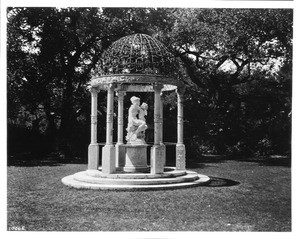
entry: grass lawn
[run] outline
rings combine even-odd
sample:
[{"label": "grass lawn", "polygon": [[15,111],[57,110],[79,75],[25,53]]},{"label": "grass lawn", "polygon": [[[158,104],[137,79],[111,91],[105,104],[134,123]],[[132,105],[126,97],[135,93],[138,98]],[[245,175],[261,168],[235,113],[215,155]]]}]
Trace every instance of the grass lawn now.
[{"label": "grass lawn", "polygon": [[86,164],[46,164],[42,166],[8,166],[8,229],[15,226],[22,227],[28,231],[291,231],[291,169],[289,165],[285,165],[260,161],[207,160],[196,165],[190,165],[190,169],[209,176],[213,179],[209,185],[202,187],[162,191],[129,192],[80,190],[68,188],[60,182],[63,177],[86,169]]}]

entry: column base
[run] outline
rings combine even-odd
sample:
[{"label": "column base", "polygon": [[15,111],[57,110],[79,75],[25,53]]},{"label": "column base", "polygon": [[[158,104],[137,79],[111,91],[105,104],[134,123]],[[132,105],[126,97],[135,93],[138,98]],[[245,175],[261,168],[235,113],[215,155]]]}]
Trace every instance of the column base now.
[{"label": "column base", "polygon": [[88,170],[97,170],[99,166],[99,145],[97,144],[90,144],[88,148]]},{"label": "column base", "polygon": [[106,174],[110,174],[115,172],[116,171],[115,160],[116,160],[115,155],[115,147],[112,145],[105,145],[102,149],[102,173]]},{"label": "column base", "polygon": [[186,158],[185,145],[183,144],[176,144],[176,169],[179,170],[185,170],[186,168]]},{"label": "column base", "polygon": [[162,173],[164,172],[165,156],[165,145],[153,145],[151,149],[151,174],[157,174]]}]

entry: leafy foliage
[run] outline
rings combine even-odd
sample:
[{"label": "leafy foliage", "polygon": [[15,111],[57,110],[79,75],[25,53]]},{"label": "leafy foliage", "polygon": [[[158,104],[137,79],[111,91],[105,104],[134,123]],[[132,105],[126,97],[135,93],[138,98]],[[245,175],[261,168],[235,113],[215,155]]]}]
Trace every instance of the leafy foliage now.
[{"label": "leafy foliage", "polygon": [[[134,33],[143,33],[151,35],[162,41],[177,58],[180,66],[178,75],[187,87],[185,98],[185,135],[188,157],[191,158],[203,153],[224,153],[240,155],[259,154],[285,154],[290,152],[292,59],[292,41],[293,11],[289,9],[200,9],[142,8],[9,8],[7,12],[8,96],[8,124],[15,129],[25,129],[43,135],[48,151],[61,150],[69,157],[75,154],[85,155],[89,139],[90,97],[85,87],[103,51],[119,38]],[[176,141],[176,135],[173,129],[176,125],[176,95],[173,93],[164,95],[165,109],[164,133],[166,141]],[[105,122],[106,108],[105,93],[99,93],[99,122]],[[99,128],[99,141],[104,141],[104,123]],[[26,140],[26,136],[18,138],[21,142]],[[9,137],[9,147],[13,147],[12,142]],[[8,151],[12,153],[16,150],[12,148]]]},{"label": "leafy foliage", "polygon": [[[175,21],[174,27],[167,37],[175,55],[179,57],[185,69],[184,79],[189,86],[185,109],[187,125],[190,129],[187,133],[188,145],[192,146],[191,152],[223,153],[254,154],[287,153],[290,149],[291,76],[292,34],[292,11],[288,9],[176,9],[174,13]],[[288,67],[289,73],[285,71]]]}]

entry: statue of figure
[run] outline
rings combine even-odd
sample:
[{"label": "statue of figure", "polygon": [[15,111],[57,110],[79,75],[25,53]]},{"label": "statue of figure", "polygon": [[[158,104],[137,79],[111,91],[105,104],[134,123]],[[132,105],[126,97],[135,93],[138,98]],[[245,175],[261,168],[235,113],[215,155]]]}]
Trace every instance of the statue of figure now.
[{"label": "statue of figure", "polygon": [[148,128],[145,121],[145,117],[147,114],[148,105],[144,102],[141,107],[140,104],[140,98],[134,96],[130,99],[132,103],[132,104],[129,109],[128,114],[128,119],[127,134],[126,139],[128,143],[145,143],[145,139],[144,141],[145,136],[144,131]]},{"label": "statue of figure", "polygon": [[145,103],[142,103],[141,107],[140,105],[139,119],[144,121],[144,122],[146,121],[145,116],[147,116],[148,104],[144,102]]}]

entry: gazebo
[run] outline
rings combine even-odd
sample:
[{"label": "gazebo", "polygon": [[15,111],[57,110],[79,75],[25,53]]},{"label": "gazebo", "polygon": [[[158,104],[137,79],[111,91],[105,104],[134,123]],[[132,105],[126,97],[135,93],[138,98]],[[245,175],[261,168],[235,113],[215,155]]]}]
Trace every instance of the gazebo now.
[{"label": "gazebo", "polygon": [[[186,169],[185,145],[183,139],[183,102],[184,86],[176,76],[178,68],[172,55],[162,43],[149,35],[141,34],[134,34],[122,38],[113,43],[104,53],[92,79],[89,84],[88,88],[91,93],[91,140],[88,150],[88,163],[87,170],[63,178],[62,182],[68,186],[78,188],[136,190],[155,189],[178,188],[196,186],[209,182],[209,177]],[[154,92],[154,143],[150,146],[143,138],[145,132],[137,133],[133,139],[126,137],[126,143],[123,136],[124,123],[124,98],[127,92]],[[166,147],[163,140],[163,122],[162,91],[177,91],[177,131],[176,154],[176,167],[166,167]],[[97,140],[97,109],[98,93],[102,90],[107,91],[106,139],[105,144],[102,148],[102,156],[100,168],[100,146]],[[113,129],[114,101],[115,93],[118,101],[117,128],[117,143],[113,143]],[[127,132],[134,134],[139,126],[131,125],[128,118]],[[133,118],[141,111],[139,100],[131,106],[136,109]],[[147,165],[147,147],[151,147],[150,154],[150,165]],[[132,97],[131,102],[137,101],[137,97]],[[141,122],[141,118],[136,117],[137,122]]]}]

